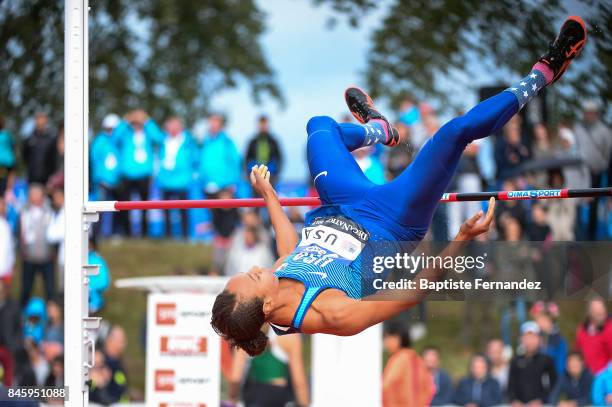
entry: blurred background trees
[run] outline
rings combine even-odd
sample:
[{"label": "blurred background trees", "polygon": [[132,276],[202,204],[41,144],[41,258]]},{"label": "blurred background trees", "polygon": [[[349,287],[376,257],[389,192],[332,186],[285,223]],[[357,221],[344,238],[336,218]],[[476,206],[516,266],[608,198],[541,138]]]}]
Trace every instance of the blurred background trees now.
[{"label": "blurred background trees", "polygon": [[[547,44],[555,35],[568,13],[569,2],[557,0],[536,1],[520,0],[483,1],[479,0],[392,0],[379,28],[372,34],[371,43],[363,45],[370,48],[368,67],[365,73],[370,92],[387,97],[396,102],[402,95],[409,94],[419,99],[438,100],[444,105],[449,102],[446,88],[450,82],[473,85],[479,73],[486,72],[488,80],[497,80],[501,84],[509,82],[508,74],[526,74],[533,64],[547,49]],[[552,91],[562,94],[560,110],[568,113],[584,97],[594,97],[604,102],[611,99],[612,45],[610,33],[602,30],[612,28],[612,3],[604,0],[579,0],[571,2],[572,10],[580,9],[589,27],[589,45],[585,50],[585,54]],[[346,16],[351,25],[358,25],[360,16],[374,11],[380,2],[373,0],[312,0],[316,4],[329,4],[337,12]],[[334,23],[337,17],[332,17]]]},{"label": "blurred background trees", "polygon": [[[90,3],[90,102],[92,123],[98,123],[105,111],[125,111],[138,105],[157,117],[166,117],[171,113],[185,117],[189,123],[207,111],[210,97],[222,89],[248,84],[255,102],[267,95],[282,102],[282,94],[260,43],[267,19],[255,0],[212,0],[204,3],[166,0],[98,0]],[[310,0],[316,5],[329,5],[334,12],[329,21],[330,25],[345,17],[351,25],[357,26],[361,17],[382,7],[385,11],[380,24],[363,47],[370,50],[365,78],[371,92],[394,101],[408,93],[419,99],[435,100],[448,107],[447,84],[464,82],[467,87],[484,70],[490,80],[507,81],[508,74],[524,74],[542,53],[567,14],[568,1],[554,0],[541,1],[423,0]],[[0,2],[0,101],[0,111],[10,119],[24,119],[40,108],[61,113],[63,93],[63,1],[31,0],[5,0]],[[612,2],[601,0],[578,0],[571,3],[574,10],[579,3],[589,23],[591,45],[585,51],[588,57],[580,59],[561,84],[552,90],[562,95],[559,110],[570,113],[580,98],[597,97],[603,102],[611,99],[612,45],[610,34],[602,29],[612,27]]]},{"label": "blurred background trees", "polygon": [[[204,2],[161,0],[134,1],[122,0],[90,0],[90,93],[91,123],[98,123],[108,111],[124,111],[140,106],[156,117],[166,117],[170,114],[178,114],[190,121],[206,112],[210,96],[221,89],[235,86],[243,81],[249,84],[255,101],[265,94],[281,100],[281,94],[259,42],[265,27],[265,17],[252,0],[215,0]],[[0,112],[11,119],[26,118],[40,108],[61,114],[63,99],[63,1],[32,0],[0,1],[0,64]]]}]

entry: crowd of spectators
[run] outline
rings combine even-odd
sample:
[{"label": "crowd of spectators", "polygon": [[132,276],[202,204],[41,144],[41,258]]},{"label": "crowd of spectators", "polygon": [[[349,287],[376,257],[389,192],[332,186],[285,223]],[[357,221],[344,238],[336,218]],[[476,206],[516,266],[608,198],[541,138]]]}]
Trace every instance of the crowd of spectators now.
[{"label": "crowd of spectators", "polygon": [[[516,350],[507,349],[500,338],[492,338],[486,344],[482,353],[473,354],[469,359],[467,374],[454,383],[450,375],[443,367],[441,361],[444,350],[431,346],[424,346],[419,359],[411,348],[408,331],[394,323],[387,324],[385,331],[385,347],[390,356],[383,374],[383,400],[385,406],[415,405],[483,407],[510,405],[514,407],[550,405],[564,407],[612,405],[612,323],[603,299],[597,298],[588,302],[586,319],[576,328],[575,340],[571,348],[559,333],[558,327],[543,304],[538,303],[531,310],[532,319],[521,324]],[[425,397],[417,402],[415,397]]]},{"label": "crowd of spectators", "polygon": [[[34,130],[20,143],[4,128],[4,120],[0,118],[0,382],[5,386],[63,386],[63,368],[64,336],[63,319],[64,219],[64,164],[63,159],[64,139],[62,126],[52,127],[46,114],[38,113],[33,120]],[[89,306],[90,312],[96,316],[104,306],[103,292],[109,287],[110,275],[105,262],[96,250],[96,242],[94,238],[90,243],[89,262],[100,266],[100,274],[90,277]],[[119,354],[109,352],[113,336],[102,334],[97,338],[105,360],[115,360],[113,369],[117,370]],[[42,282],[44,298],[33,296],[38,276]],[[110,401],[119,401],[123,393],[115,391]],[[14,300],[12,293],[20,287],[19,298]],[[58,400],[48,400],[50,404],[62,403]],[[104,388],[107,384],[99,384],[97,388]]]},{"label": "crowd of spectators", "polygon": [[[7,129],[5,121],[0,115],[0,359],[4,384],[57,383],[61,380],[62,343],[61,330],[61,300],[64,258],[63,238],[64,208],[63,177],[64,136],[62,124],[52,126],[47,114],[40,112],[33,117],[33,130],[20,140]],[[214,113],[208,116],[208,129],[204,137],[195,137],[180,117],[167,117],[161,125],[139,108],[120,117],[112,113],[105,117],[90,144],[90,198],[97,200],[148,200],[154,192],[162,199],[185,199],[193,197],[193,191],[207,198],[231,198],[251,194],[244,188],[249,168],[256,163],[268,165],[275,185],[282,184],[283,146],[271,131],[270,120],[266,115],[259,116],[254,133],[242,155],[227,130],[224,115]],[[564,122],[555,131],[544,123],[531,123],[526,116],[517,115],[495,136],[473,142],[465,151],[449,191],[470,192],[501,189],[608,187],[612,178],[612,132],[600,118],[600,108],[595,102],[586,102],[582,118],[574,123]],[[602,319],[582,325],[576,344],[581,353],[567,353],[567,344],[559,338],[554,314],[543,313],[527,324],[526,301],[519,296],[502,309],[502,342],[490,342],[487,356],[475,355],[470,362],[470,375],[452,392],[450,378],[439,369],[439,351],[432,347],[422,355],[438,390],[434,397],[466,404],[476,392],[486,398],[506,397],[520,400],[578,393],[583,386],[582,370],[601,374],[600,383],[612,376],[607,359],[594,362],[589,341],[601,330]],[[537,241],[607,240],[612,236],[612,199],[587,199],[538,202],[499,202],[494,230],[482,239],[516,242]],[[265,211],[218,209],[210,211],[214,255],[210,274],[232,275],[246,269],[255,262],[264,267],[274,263],[273,235]],[[441,122],[432,106],[406,98],[398,108],[396,125],[405,143],[391,150],[373,146],[354,151],[355,160],[369,179],[378,184],[391,180],[409,165],[422,145],[439,129]],[[135,217],[127,211],[110,215],[106,234],[98,224],[92,237],[89,262],[100,266],[100,274],[90,280],[90,312],[99,314],[104,306],[104,293],[110,285],[110,272],[95,243],[100,238],[150,237],[150,216],[145,212]],[[119,361],[126,337],[118,326],[101,337],[100,365],[93,377],[97,387],[91,396],[100,400],[118,400],[124,397],[126,375]],[[450,240],[467,217],[481,209],[480,202],[440,205],[432,222],[431,235],[434,240]],[[163,236],[190,239],[194,228],[190,211],[165,211]],[[504,372],[502,356],[512,342],[510,325],[512,316],[521,324],[521,353],[510,364],[510,373]],[[536,388],[530,375],[519,373],[527,367],[530,374],[541,369],[549,376],[549,383]],[[288,214],[298,229],[303,225],[303,210],[289,207]],[[37,276],[42,278],[45,298],[31,297]],[[20,298],[15,302],[9,293],[16,277],[20,280]],[[499,385],[499,389],[485,379],[488,371]],[[520,258],[510,262],[520,268]]]}]

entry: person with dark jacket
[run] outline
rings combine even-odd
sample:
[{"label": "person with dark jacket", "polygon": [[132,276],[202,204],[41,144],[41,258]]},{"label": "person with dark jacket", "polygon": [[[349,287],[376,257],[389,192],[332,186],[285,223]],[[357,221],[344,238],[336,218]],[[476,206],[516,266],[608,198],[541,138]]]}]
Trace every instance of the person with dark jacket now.
[{"label": "person with dark jacket", "polygon": [[556,372],[553,360],[548,356],[540,352],[541,341],[540,338],[540,327],[533,321],[527,321],[521,325],[521,344],[523,353],[514,357],[511,361],[508,388],[508,399],[514,405],[523,405],[520,403],[531,403],[535,405],[546,403],[550,393],[556,382]]},{"label": "person with dark jacket", "polygon": [[21,345],[22,339],[21,314],[20,306],[17,301],[11,298],[9,294],[9,287],[4,283],[0,281],[0,347],[5,347],[10,353],[15,354]]},{"label": "person with dark jacket", "polygon": [[269,130],[269,118],[265,115],[260,115],[258,122],[258,131],[249,142],[245,160],[247,173],[250,173],[251,169],[254,165],[259,165],[263,164],[267,166],[271,174],[271,181],[273,185],[277,183],[282,166],[283,159],[280,147],[276,139]]},{"label": "person with dark jacket", "polygon": [[550,396],[549,402],[555,406],[563,396],[568,401],[572,401],[577,406],[583,406],[590,405],[591,388],[593,381],[593,375],[585,368],[583,356],[578,352],[573,351],[567,356],[567,364],[565,372],[559,378]]},{"label": "person with dark jacket", "polygon": [[48,116],[42,112],[36,114],[35,121],[35,129],[31,135],[23,142],[22,149],[22,156],[26,167],[27,183],[35,183],[45,185],[51,175],[55,172],[56,168],[57,145],[55,135],[50,132],[48,125]]},{"label": "person with dark jacket", "polygon": [[433,406],[442,406],[450,403],[453,395],[452,382],[450,375],[447,372],[440,368],[440,359],[439,350],[434,347],[426,347],[422,352],[422,358],[433,379],[436,390],[430,405]]},{"label": "person with dark jacket", "polygon": [[455,390],[453,397],[453,403],[461,406],[480,407],[486,407],[498,405],[502,402],[502,395],[499,383],[489,374],[489,363],[485,356],[481,354],[477,354],[471,358],[469,370],[469,375],[459,381]]}]

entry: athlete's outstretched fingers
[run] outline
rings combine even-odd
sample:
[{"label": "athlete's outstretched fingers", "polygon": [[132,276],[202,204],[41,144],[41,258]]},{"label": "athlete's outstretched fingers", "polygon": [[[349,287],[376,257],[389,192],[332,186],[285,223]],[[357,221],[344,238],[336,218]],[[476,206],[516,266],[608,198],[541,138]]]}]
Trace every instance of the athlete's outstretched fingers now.
[{"label": "athlete's outstretched fingers", "polygon": [[488,231],[494,217],[495,198],[494,200],[493,196],[489,201],[489,207],[487,211],[486,215],[479,223],[479,221],[483,216],[483,211],[480,211],[472,217],[466,221],[464,223],[461,227],[458,237],[458,240],[470,240],[479,235]]},{"label": "athlete's outstretched fingers", "polygon": [[258,169],[258,166],[256,165],[254,165],[251,170],[250,174],[249,175],[250,180],[252,185],[255,186],[256,182],[255,172],[256,173]]}]

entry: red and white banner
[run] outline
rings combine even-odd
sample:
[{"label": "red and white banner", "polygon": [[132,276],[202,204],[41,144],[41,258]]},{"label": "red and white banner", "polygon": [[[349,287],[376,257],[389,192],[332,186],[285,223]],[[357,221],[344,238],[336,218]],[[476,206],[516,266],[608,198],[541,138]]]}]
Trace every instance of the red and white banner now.
[{"label": "red and white banner", "polygon": [[146,405],[164,407],[205,407],[220,406],[220,339],[210,325],[211,312],[214,299],[214,295],[204,294],[174,293],[170,294],[151,293],[148,297],[146,376]]}]

